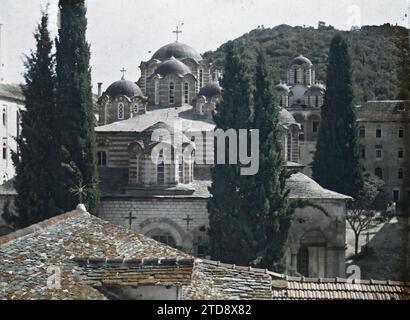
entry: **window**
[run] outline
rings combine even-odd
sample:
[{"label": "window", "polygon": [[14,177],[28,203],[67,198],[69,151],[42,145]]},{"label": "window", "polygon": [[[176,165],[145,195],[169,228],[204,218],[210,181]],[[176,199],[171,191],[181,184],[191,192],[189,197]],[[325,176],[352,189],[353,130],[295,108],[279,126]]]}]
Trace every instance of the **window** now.
[{"label": "window", "polygon": [[404,175],[404,172],[402,168],[399,168],[398,171],[398,179],[403,179]]},{"label": "window", "polygon": [[170,82],[169,85],[169,104],[175,104],[175,86],[174,82]]},{"label": "window", "polygon": [[381,138],[382,136],[382,132],[381,128],[377,128],[376,131],[376,138]]},{"label": "window", "polygon": [[288,161],[292,161],[292,133],[290,132],[288,132],[287,139],[287,159]]},{"label": "window", "polygon": [[134,104],[133,107],[133,113],[137,114],[139,111],[139,105],[138,104]]},{"label": "window", "polygon": [[199,71],[199,85],[201,89],[203,86],[203,71],[201,68]]},{"label": "window", "polygon": [[3,160],[7,160],[7,143],[5,142],[3,142],[2,155]]},{"label": "window", "polygon": [[297,69],[295,69],[294,72],[294,82],[296,85],[297,81],[297,77],[298,79],[297,74]]},{"label": "window", "polygon": [[163,185],[165,182],[165,170],[163,154],[163,150],[161,150],[159,154],[157,168],[157,182],[159,185]]},{"label": "window", "polygon": [[176,243],[175,239],[170,233],[163,230],[157,229],[156,229],[145,235],[157,241],[165,244],[175,248],[176,247]]},{"label": "window", "polygon": [[375,171],[375,176],[379,177],[377,178],[383,179],[383,172],[382,168],[376,168]]},{"label": "window", "polygon": [[403,159],[404,157],[404,152],[403,148],[399,148],[398,153],[398,157],[399,159]]},{"label": "window", "polygon": [[98,166],[107,166],[107,155],[105,151],[98,151],[97,154],[97,162]]},{"label": "window", "polygon": [[315,96],[315,107],[318,108],[319,106],[319,97],[317,96]]},{"label": "window", "polygon": [[398,136],[399,138],[403,138],[404,136],[404,128],[402,127],[400,127],[398,131]]},{"label": "window", "polygon": [[365,127],[363,126],[362,125],[359,129],[359,137],[361,138],[365,138],[365,134],[366,130],[365,132]]},{"label": "window", "polygon": [[313,121],[312,125],[312,129],[313,133],[317,133],[319,130],[319,121]]},{"label": "window", "polygon": [[120,120],[124,119],[124,104],[120,103],[118,106],[118,119]]},{"label": "window", "polygon": [[186,82],[184,84],[184,102],[185,104],[189,104],[189,84],[190,83]]},{"label": "window", "polygon": [[398,189],[394,189],[396,190],[393,190],[393,201],[397,202],[400,201],[400,191]]},{"label": "window", "polygon": [[183,157],[179,157],[178,169],[179,183],[184,183],[184,161]]},{"label": "window", "polygon": [[7,116],[6,109],[4,106],[3,110],[2,117],[3,126],[6,126],[7,124]]},{"label": "window", "polygon": [[360,148],[360,155],[362,159],[366,159],[366,150],[365,146],[361,145]]},{"label": "window", "polygon": [[159,105],[159,82],[156,80],[154,84],[154,92],[155,98],[154,96],[155,104],[155,105]]},{"label": "window", "polygon": [[376,159],[381,159],[382,157],[382,147],[380,146],[376,146]]}]

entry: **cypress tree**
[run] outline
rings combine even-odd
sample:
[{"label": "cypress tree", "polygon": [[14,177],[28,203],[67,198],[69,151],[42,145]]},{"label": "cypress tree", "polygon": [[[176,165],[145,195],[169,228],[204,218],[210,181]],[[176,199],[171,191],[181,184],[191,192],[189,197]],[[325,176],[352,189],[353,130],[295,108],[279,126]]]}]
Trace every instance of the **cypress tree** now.
[{"label": "cypress tree", "polygon": [[56,98],[59,117],[56,122],[55,133],[61,145],[59,179],[56,187],[58,194],[58,204],[63,211],[72,210],[81,201],[85,200],[89,212],[95,213],[98,203],[96,158],[93,105],[91,83],[91,75],[89,63],[90,57],[90,47],[86,40],[87,22],[85,0],[59,0],[60,22],[59,37],[57,41],[57,63],[56,67],[57,79],[57,94]]},{"label": "cypress tree", "polygon": [[260,50],[257,60],[255,79],[253,128],[259,129],[259,171],[255,176],[249,177],[252,182],[248,184],[248,208],[253,220],[253,234],[256,246],[253,251],[255,264],[259,267],[283,271],[284,263],[283,259],[285,254],[287,240],[290,223],[291,211],[287,197],[288,193],[284,186],[287,175],[286,169],[283,165],[282,147],[280,141],[280,134],[278,125],[280,108],[276,103],[276,99],[272,89],[273,85],[269,77],[264,54]]},{"label": "cypress tree", "polygon": [[25,99],[25,110],[21,112],[21,135],[17,138],[18,152],[12,154],[13,161],[16,168],[16,174],[14,185],[18,194],[15,201],[18,215],[11,215],[8,220],[16,228],[22,228],[45,219],[59,213],[54,201],[54,176],[51,168],[55,167],[55,152],[56,148],[53,137],[53,128],[55,109],[55,93],[54,58],[52,54],[52,43],[48,29],[48,14],[44,12],[35,34],[36,46],[36,51],[31,53],[26,60],[25,84],[22,88]]},{"label": "cypress tree", "polygon": [[322,108],[322,120],[319,132],[317,144],[317,150],[315,154],[312,168],[313,178],[324,187],[334,191],[354,197],[358,196],[363,186],[362,168],[360,162],[357,143],[356,118],[353,103],[352,76],[351,63],[346,42],[339,33],[332,39],[330,47],[328,71],[327,72],[327,89],[324,104]]},{"label": "cypress tree", "polygon": [[[212,195],[208,203],[208,207],[210,223],[210,252],[213,259],[229,263],[246,264],[253,255],[252,248],[249,244],[253,242],[252,221],[251,216],[246,210],[245,196],[243,190],[246,178],[240,175],[240,166],[233,164],[216,164],[212,169],[212,184],[209,190]],[[223,90],[221,103],[217,106],[214,118],[216,129],[230,130],[247,129],[249,125],[251,91],[246,66],[240,62],[231,42],[226,47],[226,55],[224,67],[224,76],[221,83]],[[228,147],[225,151],[226,162],[229,156]],[[215,156],[217,152],[217,145],[215,141]]]}]

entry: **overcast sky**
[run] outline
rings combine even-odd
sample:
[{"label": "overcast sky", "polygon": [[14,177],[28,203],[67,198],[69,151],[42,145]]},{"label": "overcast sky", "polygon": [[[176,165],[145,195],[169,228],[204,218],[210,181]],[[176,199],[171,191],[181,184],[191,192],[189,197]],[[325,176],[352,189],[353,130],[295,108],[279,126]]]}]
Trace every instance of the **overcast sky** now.
[{"label": "overcast sky", "polygon": [[[88,39],[91,44],[92,56],[91,62],[94,89],[99,81],[104,82],[104,89],[112,82],[119,79],[121,75],[119,70],[123,67],[127,68],[126,78],[136,81],[139,76],[138,66],[142,60],[146,62],[159,47],[175,40],[175,36],[172,32],[178,24],[183,23],[180,41],[189,44],[201,53],[215,49],[225,42],[236,38],[260,25],[267,27],[273,27],[280,24],[317,26],[319,19],[340,29],[346,29],[354,25],[379,25],[387,22],[407,26],[406,13],[410,0],[310,0],[142,0],[88,0]],[[34,47],[33,32],[40,16],[40,9],[50,2],[49,12],[51,16],[50,29],[56,34],[57,0],[0,0],[0,21],[3,25],[2,58],[5,65],[5,81],[10,83],[22,81],[23,66],[22,57]]]}]

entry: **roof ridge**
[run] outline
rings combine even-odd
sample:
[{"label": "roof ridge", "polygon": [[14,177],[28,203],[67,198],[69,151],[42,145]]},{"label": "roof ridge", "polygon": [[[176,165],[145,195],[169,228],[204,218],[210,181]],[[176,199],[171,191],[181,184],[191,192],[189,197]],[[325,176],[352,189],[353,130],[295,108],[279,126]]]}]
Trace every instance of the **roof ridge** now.
[{"label": "roof ridge", "polygon": [[79,210],[74,210],[69,212],[56,216],[50,218],[16,231],[4,236],[0,237],[0,245],[3,245],[19,238],[44,230],[53,225],[68,218],[76,216],[83,214],[91,215],[89,213]]}]

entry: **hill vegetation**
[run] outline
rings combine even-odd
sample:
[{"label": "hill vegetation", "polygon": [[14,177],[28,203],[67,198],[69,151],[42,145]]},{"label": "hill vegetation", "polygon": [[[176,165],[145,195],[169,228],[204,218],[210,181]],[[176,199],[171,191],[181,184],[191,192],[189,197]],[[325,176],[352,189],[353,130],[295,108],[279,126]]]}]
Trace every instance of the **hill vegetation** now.
[{"label": "hill vegetation", "polygon": [[[315,28],[293,27],[286,25],[280,25],[273,28],[260,27],[232,41],[239,53],[250,65],[255,67],[258,47],[262,47],[267,55],[267,61],[274,81],[286,80],[286,70],[291,59],[299,54],[303,54],[310,59],[316,68],[316,78],[322,82],[326,82],[326,71],[328,60],[330,41],[337,32],[342,32],[348,41],[352,61],[354,96],[354,104],[361,104],[369,100],[380,99],[396,99],[399,91],[399,84],[396,71],[399,65],[399,51],[396,47],[397,37],[406,33],[404,28],[386,24],[381,26],[365,26],[353,31],[339,31],[330,26]],[[219,67],[223,66],[225,44],[215,51],[205,52],[204,57]]]}]

